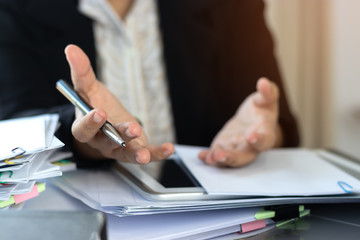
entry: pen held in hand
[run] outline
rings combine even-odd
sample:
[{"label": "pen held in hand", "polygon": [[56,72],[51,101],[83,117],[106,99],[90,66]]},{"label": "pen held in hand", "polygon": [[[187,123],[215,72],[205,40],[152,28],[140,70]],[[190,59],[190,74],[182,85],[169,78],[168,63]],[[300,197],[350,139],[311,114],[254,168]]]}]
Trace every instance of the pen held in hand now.
[{"label": "pen held in hand", "polygon": [[[92,110],[92,108],[88,105],[85,102],[66,81],[65,81],[61,79],[56,82],[56,87],[68,100],[82,111],[82,113],[86,114]],[[102,132],[112,140],[123,147],[127,146],[126,145],[124,141],[115,129],[110,122],[106,121],[102,127],[101,128]]]}]

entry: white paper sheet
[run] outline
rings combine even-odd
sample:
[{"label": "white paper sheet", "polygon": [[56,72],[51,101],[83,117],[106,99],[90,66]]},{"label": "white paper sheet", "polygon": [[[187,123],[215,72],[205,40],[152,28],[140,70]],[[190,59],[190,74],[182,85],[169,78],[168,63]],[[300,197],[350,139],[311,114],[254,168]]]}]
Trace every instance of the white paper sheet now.
[{"label": "white paper sheet", "polygon": [[242,209],[234,209],[207,211],[190,212],[163,214],[157,215],[137,216],[122,218],[117,218],[113,216],[108,216],[110,224],[109,228],[117,228],[116,235],[112,237],[115,239],[149,239],[147,240],[154,239],[160,240],[171,239],[171,240],[178,239],[207,239],[218,236],[235,232],[240,230],[240,224],[250,222],[255,220],[254,216],[257,211],[259,211],[259,208],[244,208]]},{"label": "white paper sheet", "polygon": [[59,118],[58,114],[46,114],[42,115],[0,121],[0,160],[2,160],[16,156],[24,150],[26,155],[32,154],[38,152],[51,148],[60,147],[64,145],[54,135],[58,122]]},{"label": "white paper sheet", "polygon": [[[149,239],[166,238],[173,239],[181,236],[185,239],[204,239],[205,235],[209,237],[219,234],[221,235],[226,226],[234,227],[249,219],[253,219],[253,211],[258,208],[251,208],[252,210],[234,210],[214,211],[212,216],[211,212],[202,214],[201,212],[197,213],[189,213],[188,218],[185,213],[176,213],[171,215],[165,214],[150,216],[139,216],[120,218],[107,213],[107,236],[109,240],[128,239],[136,240],[137,239]],[[48,182],[46,186],[47,190],[37,197],[26,202],[24,206],[24,210],[38,210],[42,211],[47,210],[54,211],[52,210],[74,211],[78,210],[85,211],[91,210],[77,200],[72,198]],[[204,235],[199,232],[204,230]],[[206,218],[204,222],[199,220]],[[215,232],[210,232],[212,228]],[[197,238],[193,237],[197,235]],[[238,230],[238,225],[236,229]]]},{"label": "white paper sheet", "polygon": [[[124,180],[110,171],[102,170],[79,170],[65,173],[63,177],[59,178],[53,178],[52,182],[73,197],[78,199],[94,209],[119,216],[149,215],[153,214],[177,212],[208,210],[231,208],[238,208],[284,204],[330,203],[349,202],[358,202],[360,198],[360,194],[349,195],[347,194],[315,196],[290,196],[270,197],[266,196],[262,197],[244,197],[220,200],[192,201],[153,201],[146,199],[124,182]],[[186,147],[190,152],[199,148],[188,147]],[[194,161],[200,161],[196,158]]]},{"label": "white paper sheet", "polygon": [[239,168],[220,168],[207,165],[198,159],[197,156],[201,148],[184,146],[176,146],[176,150],[183,159],[184,163],[209,194],[223,194],[245,196],[309,196],[322,195],[345,194],[349,192],[360,193],[360,181],[318,156],[314,153],[306,149],[275,149],[262,153],[255,162],[247,166]]},{"label": "white paper sheet", "polygon": [[32,117],[0,121],[0,160],[5,159],[14,155],[12,150],[19,147],[29,153],[43,149],[46,147],[45,134],[45,121],[43,117],[35,116],[37,117]]}]

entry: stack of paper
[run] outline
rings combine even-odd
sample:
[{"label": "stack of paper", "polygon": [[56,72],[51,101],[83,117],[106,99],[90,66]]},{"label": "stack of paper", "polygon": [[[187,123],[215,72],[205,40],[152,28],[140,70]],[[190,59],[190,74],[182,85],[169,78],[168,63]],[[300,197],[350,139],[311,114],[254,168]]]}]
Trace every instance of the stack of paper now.
[{"label": "stack of paper", "polygon": [[58,159],[56,150],[64,145],[61,141],[54,136],[54,134],[58,126],[59,115],[55,114],[44,115],[22,118],[0,121],[0,187],[0,205],[5,206],[15,196],[22,194],[30,194],[34,191],[41,192],[44,188],[43,184],[38,190],[39,186],[35,184],[37,180],[62,175],[59,167],[49,163],[49,161]]},{"label": "stack of paper", "polygon": [[62,178],[55,179],[55,184],[72,196],[81,200],[92,208],[119,216],[140,215],[185,211],[208,210],[231,208],[275,205],[288,204],[323,203],[345,202],[360,201],[360,181],[313,153],[305,149],[272,150],[260,156],[255,163],[243,168],[233,169],[217,168],[206,165],[196,158],[201,148],[185,146],[176,146],[177,150],[190,170],[208,193],[213,195],[226,194],[232,195],[237,194],[240,198],[233,198],[217,200],[177,201],[153,201],[146,199],[114,173],[105,170],[79,171],[66,173]]},{"label": "stack of paper", "polygon": [[292,221],[298,218],[309,214],[309,210],[303,208],[299,208],[297,217],[279,221],[271,219],[276,216],[275,211],[264,210],[260,207],[245,207],[250,204],[238,202],[238,200],[230,201],[176,201],[166,202],[150,201],[145,199],[130,187],[120,178],[112,172],[104,170],[78,170],[71,172],[67,172],[60,178],[53,179],[52,182],[72,196],[82,201],[87,205],[95,209],[108,213],[108,220],[109,228],[113,230],[113,239],[207,239],[211,238],[228,239],[236,239],[255,235],[276,227],[288,221]]},{"label": "stack of paper", "polygon": [[[108,215],[108,228],[112,239],[163,239],[193,239],[216,239],[220,240],[241,239],[251,236],[292,223],[305,216],[309,215],[310,211],[302,206],[282,206],[277,210],[272,211],[258,207],[216,210],[210,211],[197,211],[161,214],[137,216],[120,218]],[[284,212],[285,207],[291,211],[290,208],[294,209],[297,207],[299,211],[292,216],[289,215],[280,220],[281,216],[280,212]],[[273,216],[280,215],[277,219]]]},{"label": "stack of paper", "polygon": [[[218,237],[224,237],[230,234],[235,234],[237,239],[251,236],[271,229],[275,227],[274,221],[269,218],[267,219],[256,220],[255,216],[257,212],[261,211],[260,208],[243,208],[241,209],[233,209],[209,211],[188,212],[154,215],[139,216],[115,219],[114,217],[108,216],[109,229],[116,228],[113,239],[131,239],[135,240],[139,239],[160,239],[164,240],[169,239],[210,239]],[[233,236],[228,239],[235,239]]]}]

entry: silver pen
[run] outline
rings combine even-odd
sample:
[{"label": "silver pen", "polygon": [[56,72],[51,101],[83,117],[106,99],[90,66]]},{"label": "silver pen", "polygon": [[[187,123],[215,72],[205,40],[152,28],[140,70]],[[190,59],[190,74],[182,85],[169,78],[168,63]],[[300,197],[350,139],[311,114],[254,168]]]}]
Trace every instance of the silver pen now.
[{"label": "silver pen", "polygon": [[[76,92],[67,82],[61,79],[56,82],[56,87],[69,101],[77,107],[85,114],[89,113],[92,109]],[[112,140],[123,147],[127,147],[124,141],[115,129],[110,122],[106,121],[102,127],[101,128],[102,132],[106,135]]]}]

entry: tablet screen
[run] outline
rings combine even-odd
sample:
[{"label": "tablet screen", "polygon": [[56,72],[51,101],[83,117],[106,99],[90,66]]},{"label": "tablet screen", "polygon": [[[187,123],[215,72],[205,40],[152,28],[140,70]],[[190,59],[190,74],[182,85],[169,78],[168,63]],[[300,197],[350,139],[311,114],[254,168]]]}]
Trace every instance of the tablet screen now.
[{"label": "tablet screen", "polygon": [[207,198],[208,196],[201,186],[182,162],[181,158],[176,154],[174,154],[169,158],[159,162],[152,162],[145,165],[141,165],[129,163],[117,163],[113,165],[113,170],[124,180],[131,186],[146,198],[152,200],[195,200]]},{"label": "tablet screen", "polygon": [[141,166],[140,168],[152,177],[157,180],[160,184],[166,188],[176,188],[191,187],[195,187],[199,186],[199,185],[192,175],[188,171],[185,166],[183,166],[180,162],[170,158],[160,162],[153,162],[149,164]]}]

